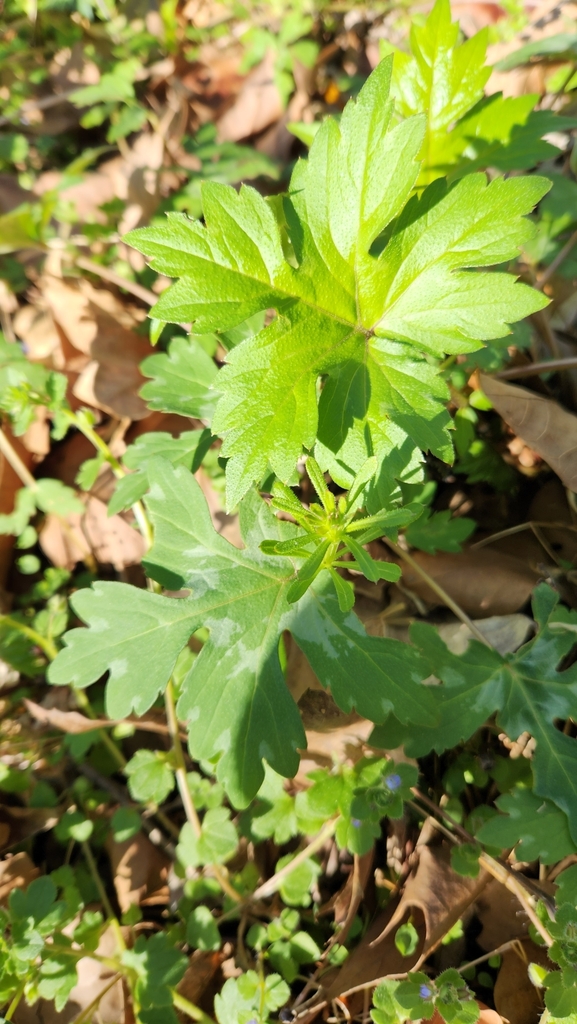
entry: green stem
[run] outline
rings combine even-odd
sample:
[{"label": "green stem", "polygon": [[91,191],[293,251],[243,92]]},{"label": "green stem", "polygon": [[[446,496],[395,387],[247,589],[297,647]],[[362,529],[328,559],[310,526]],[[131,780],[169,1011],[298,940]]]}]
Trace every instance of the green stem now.
[{"label": "green stem", "polygon": [[6,1013],[5,1020],[10,1021],[17,1008],[24,993],[26,981],[25,979],[20,984],[12,1000]]},{"label": "green stem", "polygon": [[[74,1021],[74,1024],[90,1024],[102,998],[122,977],[122,973],[116,973],[98,994],[95,998]],[[94,955],[90,954],[91,958]]]},{"label": "green stem", "polygon": [[[165,693],[165,704],[168,727],[172,742],[172,750],[176,767],[176,778],[178,787],[187,819],[197,837],[201,836],[201,824],[188,785],[186,765],[180,737],[175,703],[173,682],[170,678]],[[213,864],[211,870],[215,878],[225,893],[237,903],[243,902],[243,898],[234,888],[229,881],[224,870],[219,865]]]},{"label": "green stem", "polygon": [[126,947],[119,922],[113,910],[107,894],[99,874],[97,866],[93,856],[91,848],[87,842],[83,842],[82,847],[89,869],[99,894],[104,910],[112,928],[115,933],[117,944],[120,950],[124,951]]},{"label": "green stem", "polygon": [[37,490],[38,484],[34,477],[24,463],[3,431],[0,428],[0,451],[25,486],[29,487],[33,491]]},{"label": "green stem", "polygon": [[[121,479],[126,476],[126,472],[107,444],[87,421],[83,415],[67,410],[66,415],[70,423],[83,433],[84,435],[103,456],[105,460],[110,466],[116,478]],[[141,501],[137,501],[131,506],[139,529],[149,548],[152,544],[153,538],[151,526]]]},{"label": "green stem", "polygon": [[253,893],[252,899],[257,900],[269,897],[279,890],[286,878],[298,867],[321,848],[334,833],[338,819],[333,819],[327,822],[315,838],[288,863]]},{"label": "green stem", "polygon": [[192,1019],[202,1024],[215,1024],[214,1020],[201,1009],[181,995],[174,989],[171,990],[174,1006],[186,1014]]},{"label": "green stem", "polygon": [[[110,753],[118,765],[120,769],[124,769],[127,763],[126,759],[117,745],[104,728],[100,728],[96,730],[100,740]],[[88,698],[83,690],[75,689],[74,691],[77,703],[86,713],[89,718],[96,720],[97,716],[92,707]]]},{"label": "green stem", "polygon": [[53,642],[49,639],[44,637],[32,628],[7,615],[0,615],[0,625],[4,623],[8,626],[17,630],[23,634],[37,646],[41,648],[50,661],[54,660],[58,654],[58,650]]}]

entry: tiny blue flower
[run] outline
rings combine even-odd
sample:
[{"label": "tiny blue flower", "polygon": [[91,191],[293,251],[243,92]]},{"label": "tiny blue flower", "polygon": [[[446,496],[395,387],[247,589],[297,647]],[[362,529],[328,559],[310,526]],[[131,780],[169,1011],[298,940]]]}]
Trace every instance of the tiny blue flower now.
[{"label": "tiny blue flower", "polygon": [[429,999],[432,995],[432,990],[427,984],[422,984],[419,989],[419,994],[422,999]]},{"label": "tiny blue flower", "polygon": [[384,781],[386,786],[389,790],[393,792],[397,790],[402,784],[401,778],[399,774],[391,774],[386,777]]},{"label": "tiny blue flower", "polygon": [[361,822],[359,819],[353,818],[352,817],[351,822],[352,826],[356,828],[360,828],[361,826]]}]

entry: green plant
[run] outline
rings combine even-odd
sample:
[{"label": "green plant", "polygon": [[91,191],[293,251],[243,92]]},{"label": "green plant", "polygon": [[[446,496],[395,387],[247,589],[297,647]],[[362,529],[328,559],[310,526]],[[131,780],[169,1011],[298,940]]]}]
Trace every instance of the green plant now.
[{"label": "green plant", "polygon": [[[492,411],[483,393],[466,382],[476,366],[502,366],[512,325],[546,308],[545,294],[517,279],[520,249],[537,264],[555,259],[572,221],[559,212],[569,188],[534,174],[505,177],[496,172],[529,170],[556,152],[541,136],[574,124],[529,102],[485,97],[484,34],[460,46],[446,0],[438,0],[424,28],[414,28],[411,55],[386,56],[339,119],[328,118],[317,128],[308,157],[295,166],[287,194],[265,198],[253,188],[232,189],[242,167],[275,176],[271,162],[218,146],[205,130],[190,147],[217,180],[198,186],[200,173],[168,201],[169,215],[129,234],[125,240],[149,258],[152,272],[178,278],[153,307],[151,337],[161,348],[143,363],[143,397],[153,411],[187,415],[201,422],[176,438],[164,431],[144,433],[116,459],[89,410],[71,406],[65,377],[29,361],[12,341],[0,347],[0,407],[18,436],[30,425],[38,407],[46,409],[56,441],[77,430],[95,447],[75,480],[80,494],[88,492],[105,464],[117,479],[109,514],[131,509],[145,543],[146,588],[106,579],[44,573],[15,612],[0,618],[0,654],[31,680],[44,671],[51,685],[68,687],[95,727],[66,739],[70,757],[90,754],[127,779],[127,805],[118,807],[84,778],[71,785],[54,831],[54,840],[86,862],[37,880],[10,900],[0,952],[0,995],[10,1021],[21,999],[52,998],[61,1009],[76,981],[76,965],[111,926],[117,947],[105,965],[128,986],[140,1024],[176,1022],[175,1009],[205,1024],[211,1019],[177,992],[191,948],[208,955],[221,949],[230,920],[247,927],[244,971],[226,981],[214,1004],[218,1024],[266,1024],[291,997],[291,985],[348,956],[348,941],[368,924],[353,909],[335,935],[322,930],[315,916],[323,870],[319,854],[330,840],[353,865],[353,889],[360,861],[381,838],[383,822],[426,812],[418,775],[432,750],[444,761],[435,795],[449,799],[440,812],[454,841],[453,868],[473,878],[481,866],[508,874],[498,856],[514,846],[522,859],[552,864],[577,850],[575,738],[557,726],[576,717],[576,667],[563,665],[576,643],[577,616],[547,583],[535,588],[533,606],[538,632],[514,654],[502,656],[439,585],[436,592],[474,636],[463,653],[454,653],[431,624],[414,623],[409,642],[369,634],[354,610],[358,580],[398,582],[413,550],[457,553],[476,528],[475,519],[432,508],[437,486],[430,466],[455,463],[457,472],[506,488],[509,472],[481,429]],[[102,886],[97,863],[107,837],[128,843],[151,816],[167,831],[183,893],[163,931],[138,935],[139,907],[118,916]],[[288,634],[339,709],[375,723],[368,750],[353,763],[336,762],[310,773],[299,792],[286,790],[307,744],[303,721],[286,682]],[[372,1015],[375,1024],[397,1024],[438,1013],[447,1024],[475,1024],[479,1008],[461,973],[450,969],[436,978],[416,972],[377,987]],[[33,478],[2,433],[2,447],[24,483],[0,528],[32,552],[44,514],[82,511],[80,495],[56,480]],[[125,53],[126,33],[119,24],[123,61],[76,97],[117,141],[146,117],[136,97],[137,65]],[[536,919],[560,968],[542,979],[551,1014],[575,1013],[574,899],[567,886],[554,923],[543,906]],[[498,755],[487,768],[479,762],[480,732],[489,722],[513,741],[528,731],[537,745],[532,762],[516,767]],[[52,240],[53,197],[13,217],[6,251]],[[228,510],[239,514],[243,548],[219,535],[195,474],[201,465],[225,490]],[[121,739],[163,700],[169,737],[165,748],[123,751]],[[277,73],[304,54],[292,44],[311,27],[303,17],[280,37]],[[28,773],[20,784],[8,768],[0,788],[21,786],[41,807],[59,801]],[[242,850],[269,841],[274,852],[270,876],[261,882],[255,858],[242,863]],[[395,931],[395,948],[408,958],[417,952],[419,935],[411,920]],[[400,746],[421,764],[395,763],[382,752]],[[185,815],[175,827],[166,814],[176,789]],[[466,820],[461,797],[475,788],[474,808]],[[179,721],[186,724],[191,767],[181,746]],[[99,898],[103,914],[83,909]],[[526,345],[522,324],[513,337]],[[454,418],[446,406],[456,394]]]}]

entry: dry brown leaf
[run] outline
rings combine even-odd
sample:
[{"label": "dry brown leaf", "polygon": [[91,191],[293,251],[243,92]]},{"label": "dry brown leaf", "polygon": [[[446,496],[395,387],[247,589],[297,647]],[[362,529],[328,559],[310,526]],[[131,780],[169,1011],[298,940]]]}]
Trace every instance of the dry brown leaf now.
[{"label": "dry brown leaf", "polygon": [[[10,514],[14,509],[14,503],[16,492],[22,487],[22,483],[15,471],[0,452],[0,514]],[[11,556],[14,540],[12,536],[5,534],[0,534],[0,591],[5,585],[11,561]],[[20,439],[13,436],[7,423],[2,428],[8,438],[27,468],[32,468],[32,455],[24,447]]]},{"label": "dry brown leaf", "polygon": [[504,943],[527,935],[528,929],[528,920],[516,896],[508,890],[496,880],[491,880],[485,888],[477,902],[477,916],[482,927],[481,931],[476,940],[482,950],[489,952]]},{"label": "dry brown leaf", "polygon": [[[577,14],[577,5],[573,2],[554,0],[545,0],[531,10],[529,24],[525,26],[519,34],[515,34],[503,42],[494,44],[488,48],[487,62],[490,66],[494,64],[527,43],[534,42],[559,33],[574,33]],[[493,71],[486,88],[489,94],[502,91],[505,96],[518,96],[530,93],[542,94],[546,92],[546,81],[560,65],[547,62],[531,62],[507,72]]]},{"label": "dry brown leaf", "polygon": [[[339,997],[344,992],[361,985],[368,985],[390,974],[398,974],[414,968],[419,959],[425,940],[425,923],[421,912],[417,910],[413,918],[413,924],[419,936],[419,945],[413,957],[403,957],[394,945],[394,934],[390,932],[383,941],[375,945],[373,944],[390,920],[395,908],[394,904],[377,916],[361,940],[338,971],[328,977],[321,997],[329,1001]],[[353,1011],[353,1006],[348,1002],[349,1009]],[[362,996],[359,1003],[362,1007]]]},{"label": "dry brown leaf", "polygon": [[410,911],[420,910],[424,918],[426,929],[426,937],[421,956],[421,962],[439,946],[444,936],[460,918],[464,912],[477,898],[489,882],[491,876],[482,870],[476,879],[460,875],[453,870],[450,860],[450,849],[446,844],[431,846],[423,845],[418,848],[419,857],[417,866],[407,881],[400,901],[391,919],[376,941],[380,941],[397,928]]},{"label": "dry brown leaf", "polygon": [[[515,652],[528,638],[534,626],[532,619],[525,615],[519,613],[510,615],[495,616],[485,619],[476,620],[475,624],[479,630],[487,639],[493,648],[503,655]],[[473,634],[464,623],[456,622],[441,625],[437,627],[440,636],[454,654],[460,655],[464,653]]]},{"label": "dry brown leaf", "polygon": [[564,409],[555,402],[525,388],[509,384],[481,374],[481,387],[497,411],[518,437],[539,454],[558,475],[565,486],[577,492],[577,416]]},{"label": "dry brown leaf", "polygon": [[6,906],[9,893],[15,888],[25,889],[31,881],[40,874],[39,870],[34,864],[26,852],[20,852],[14,855],[9,855],[0,862],[0,905]]},{"label": "dry brown leaf", "polygon": [[0,804],[0,852],[7,850],[24,841],[39,832],[47,830],[55,826],[59,819],[59,813],[53,809],[12,807]]},{"label": "dry brown leaf", "polygon": [[534,962],[550,970],[554,967],[549,960],[544,948],[536,945],[531,939],[526,938],[504,953],[493,993],[496,1009],[512,1024],[538,1024],[544,1009],[541,991],[536,988],[529,979],[528,972],[529,963]]},{"label": "dry brown leaf", "polygon": [[197,1006],[208,996],[214,995],[222,986],[222,977],[221,966],[223,958],[223,950],[209,951],[195,950],[190,959],[189,964],[183,977],[177,988],[179,994]]},{"label": "dry brown leaf", "polygon": [[41,292],[56,324],[62,329],[72,345],[90,359],[75,383],[73,393],[80,401],[122,418],[140,419],[149,415],[146,404],[137,393],[145,381],[138,367],[142,360],[153,351],[146,339],[136,334],[133,329],[138,321],[135,312],[131,310],[108,290],[95,288],[85,279],[74,281],[45,276]]},{"label": "dry brown leaf", "polygon": [[247,77],[235,102],[218,122],[218,141],[238,141],[259,133],[279,119],[283,113],[282,100],[274,78],[274,53],[269,51],[263,61],[251,71]]},{"label": "dry brown leaf", "polygon": [[130,565],[140,564],[145,551],[145,543],[140,533],[119,514],[108,518],[106,504],[91,495],[86,502],[86,511],[83,515],[75,513],[63,519],[55,515],[48,515],[39,534],[40,546],[55,566],[71,569],[80,561],[92,556],[101,564],[111,564],[119,571]]},{"label": "dry brown leaf", "polygon": [[[539,574],[520,560],[489,548],[464,551],[460,554],[444,553],[431,555],[418,551],[413,553],[413,558],[449,595],[461,608],[474,618],[508,615],[518,611],[527,601],[539,578]],[[404,587],[432,605],[441,605],[442,601],[410,566],[403,565],[403,576],[401,582]]]},{"label": "dry brown leaf", "polygon": [[107,840],[106,847],[110,860],[118,902],[123,913],[127,911],[131,905],[151,905],[168,903],[169,895],[167,881],[171,860],[158,849],[143,832],[139,832],[136,836],[122,843],[115,842],[111,837]]}]

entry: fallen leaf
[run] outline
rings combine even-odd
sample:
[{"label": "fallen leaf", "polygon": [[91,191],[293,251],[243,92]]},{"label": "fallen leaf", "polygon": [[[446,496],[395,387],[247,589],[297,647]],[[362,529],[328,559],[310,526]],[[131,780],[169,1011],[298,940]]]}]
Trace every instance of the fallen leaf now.
[{"label": "fallen leaf", "polygon": [[476,878],[456,874],[451,864],[449,847],[445,843],[433,846],[423,845],[418,847],[418,864],[405,885],[401,899],[391,919],[375,942],[379,942],[399,926],[410,911],[419,910],[423,914],[426,930],[425,940],[420,959],[422,963],[440,944],[444,936],[485,888],[491,876],[482,870]]},{"label": "fallen leaf", "polygon": [[80,401],[122,418],[137,420],[148,416],[149,410],[138,393],[145,380],[138,366],[153,351],[146,339],[135,333],[133,329],[138,322],[136,311],[132,311],[106,288],[97,289],[85,279],[70,281],[46,276],[43,282],[43,296],[57,325],[63,330],[69,341],[75,348],[90,358],[74,384],[73,393]]},{"label": "fallen leaf", "polygon": [[216,994],[222,986],[222,977],[221,966],[223,958],[223,950],[213,951],[195,950],[190,958],[188,967],[181,981],[177,987],[179,994],[197,1006],[207,999]]},{"label": "fallen leaf", "polygon": [[119,905],[123,913],[127,911],[131,905],[144,905],[167,904],[169,899],[169,891],[167,883],[168,873],[171,863],[170,859],[157,848],[143,832],[139,832],[133,838],[120,843],[109,837],[106,843],[106,848],[109,855],[116,893]]},{"label": "fallen leaf", "polygon": [[480,375],[481,387],[497,411],[518,437],[542,457],[557,474],[565,486],[577,492],[577,416],[564,409],[554,401],[529,390],[484,375]]},{"label": "fallen leaf", "polygon": [[528,935],[528,919],[520,905],[517,897],[496,880],[491,880],[477,900],[477,916],[482,928],[476,940],[482,950],[489,952],[504,943]]},{"label": "fallen leaf", "polygon": [[536,988],[529,979],[528,970],[529,963],[534,962],[552,971],[554,965],[549,961],[545,949],[539,946],[530,939],[526,937],[509,950],[502,954],[501,966],[498,974],[493,993],[494,1002],[498,1012],[512,1024],[538,1024],[544,1009],[541,991]]},{"label": "fallen leaf", "polygon": [[82,514],[74,513],[63,519],[55,515],[48,515],[39,534],[39,541],[43,551],[55,566],[71,569],[80,561],[93,557],[101,564],[111,564],[119,571],[130,565],[140,564],[145,551],[145,543],[140,533],[120,514],[108,517],[106,505],[96,497],[89,496],[86,502],[86,512]]},{"label": "fallen leaf", "polygon": [[[479,630],[496,650],[502,655],[515,652],[528,638],[534,627],[533,620],[528,616],[519,613],[508,615],[494,616],[484,619],[472,620]],[[439,635],[454,654],[460,655],[464,653],[473,634],[465,624],[460,622],[442,624],[438,628]]]},{"label": "fallen leaf", "polygon": [[218,122],[218,141],[238,141],[259,133],[279,119],[283,113],[283,107],[281,97],[274,79],[274,53],[269,51],[263,61],[251,71],[247,77],[235,102]]},{"label": "fallen leaf", "polygon": [[37,833],[54,827],[59,819],[59,815],[54,809],[19,807],[13,807],[5,805],[0,805],[0,852],[7,850],[23,842]]},{"label": "fallen leaf", "polygon": [[[23,486],[19,477],[1,452],[0,454],[0,514],[10,514],[14,509],[14,501],[16,492]],[[11,563],[11,557],[14,539],[10,534],[0,534],[0,590],[5,586]],[[27,468],[32,468],[32,454],[24,448],[21,439],[15,438],[7,423],[1,427]]]},{"label": "fallen leaf", "polygon": [[15,888],[25,889],[31,881],[40,874],[39,870],[34,864],[26,852],[20,852],[14,855],[8,855],[0,864],[0,905],[6,906],[9,893]]},{"label": "fallen leaf", "polygon": [[[449,595],[461,608],[474,618],[508,615],[518,611],[527,601],[539,578],[539,573],[517,558],[486,548],[460,552],[459,554],[441,553],[431,555],[419,551],[413,552],[413,558]],[[435,606],[441,605],[442,601],[430,587],[412,567],[403,564],[402,586],[422,599]]]}]

